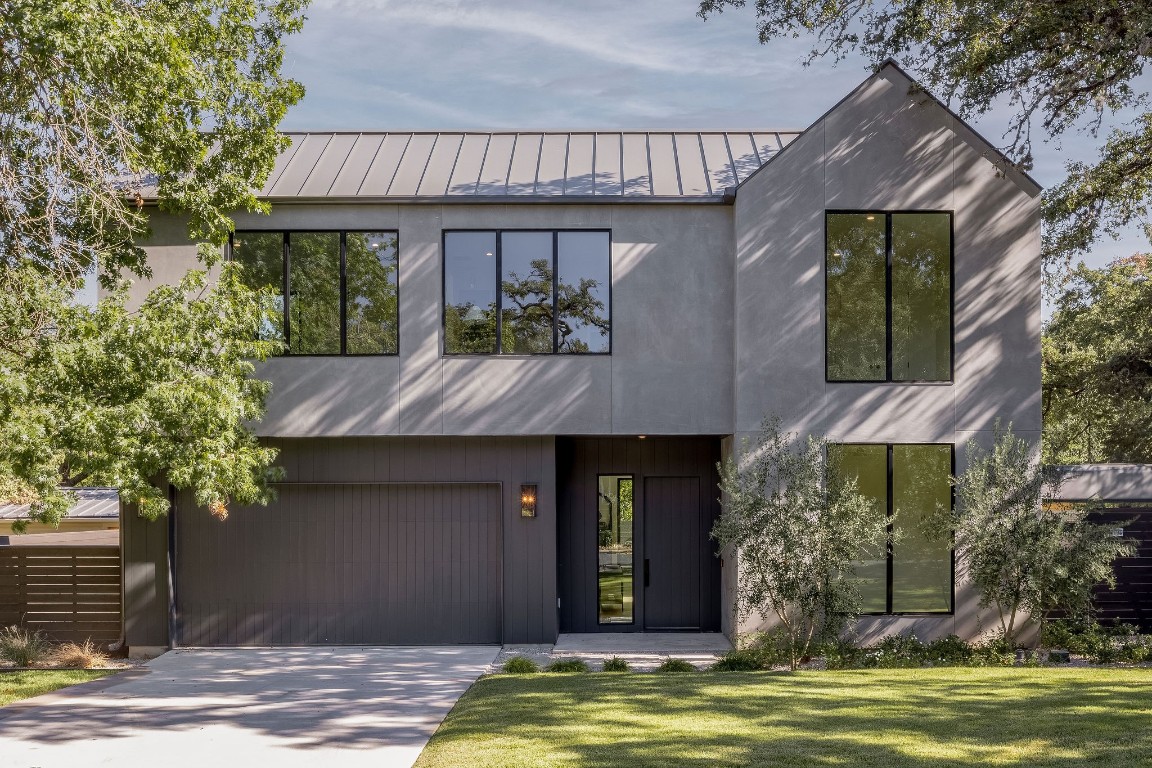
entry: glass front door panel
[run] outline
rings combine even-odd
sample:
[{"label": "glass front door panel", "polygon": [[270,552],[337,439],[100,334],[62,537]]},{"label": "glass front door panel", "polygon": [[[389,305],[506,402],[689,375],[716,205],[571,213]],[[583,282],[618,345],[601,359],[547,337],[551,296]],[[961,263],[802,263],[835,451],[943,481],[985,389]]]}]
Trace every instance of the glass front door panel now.
[{"label": "glass front door panel", "polygon": [[603,475],[598,477],[598,520],[598,620],[600,624],[632,624],[634,619],[633,520],[633,478],[629,475]]}]

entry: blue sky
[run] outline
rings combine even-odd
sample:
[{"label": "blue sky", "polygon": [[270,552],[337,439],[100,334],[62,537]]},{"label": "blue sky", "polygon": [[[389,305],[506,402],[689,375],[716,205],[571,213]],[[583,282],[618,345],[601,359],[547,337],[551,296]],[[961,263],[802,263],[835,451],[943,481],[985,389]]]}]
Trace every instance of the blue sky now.
[{"label": "blue sky", "polygon": [[[799,129],[807,126],[869,74],[865,60],[854,56],[834,66],[828,59],[804,68],[800,62],[813,43],[806,38],[759,45],[752,9],[732,9],[706,22],[697,17],[695,0],[567,0],[313,0],[303,32],[288,42],[285,72],[303,83],[308,93],[281,125],[286,130],[402,130],[732,129]],[[1065,159],[1093,159],[1095,143],[1090,138],[1070,134],[1059,148],[1048,143],[1037,146],[1034,177],[1047,186],[1060,180]],[[1149,247],[1135,227],[1119,241],[1102,242],[1090,261],[1095,264]],[[999,109],[974,122],[976,128],[996,144],[1007,127],[1007,113]]]}]

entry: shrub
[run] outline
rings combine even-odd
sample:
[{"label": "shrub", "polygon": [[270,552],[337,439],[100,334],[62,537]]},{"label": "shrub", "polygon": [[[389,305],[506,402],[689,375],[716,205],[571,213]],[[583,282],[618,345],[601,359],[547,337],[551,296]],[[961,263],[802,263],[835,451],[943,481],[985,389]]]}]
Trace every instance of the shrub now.
[{"label": "shrub", "polygon": [[504,664],[502,668],[505,673],[512,674],[530,674],[539,672],[539,668],[537,664],[529,658],[521,656],[516,656],[507,660]]},{"label": "shrub", "polygon": [[1003,633],[998,633],[991,638],[971,645],[972,655],[969,660],[970,666],[1012,666],[1015,662],[1015,645],[1007,639]]},{"label": "shrub", "polygon": [[722,655],[712,667],[712,671],[723,671],[727,672],[740,671],[756,671],[765,669],[766,667],[763,653],[757,649],[734,649]]},{"label": "shrub", "polygon": [[626,660],[616,656],[614,656],[604,661],[603,671],[608,672],[630,672],[630,666]]},{"label": "shrub", "polygon": [[950,666],[965,665],[971,660],[973,653],[971,646],[956,635],[952,634],[946,637],[931,641],[923,647],[923,660],[934,666]]},{"label": "shrub", "polygon": [[99,647],[90,640],[85,640],[82,644],[70,643],[65,643],[57,647],[52,654],[52,659],[54,663],[61,666],[85,668],[102,667],[108,664],[109,658]]},{"label": "shrub", "polygon": [[589,671],[589,667],[583,660],[577,659],[559,659],[551,662],[545,669],[545,671],[555,673],[585,673]]},{"label": "shrub", "polygon": [[49,645],[42,632],[30,630],[26,628],[13,625],[0,629],[0,658],[12,662],[18,666],[27,667],[32,666],[44,658],[49,650]]},{"label": "shrub", "polygon": [[914,635],[890,635],[883,638],[881,642],[864,650],[860,665],[867,668],[904,668],[921,666],[925,660],[925,645]]},{"label": "shrub", "polygon": [[659,673],[679,673],[694,672],[698,671],[696,667],[690,663],[682,659],[668,658],[654,670]]},{"label": "shrub", "polygon": [[861,666],[865,651],[857,646],[850,640],[838,639],[833,641],[826,643],[819,649],[818,654],[823,657],[826,669],[846,669]]}]

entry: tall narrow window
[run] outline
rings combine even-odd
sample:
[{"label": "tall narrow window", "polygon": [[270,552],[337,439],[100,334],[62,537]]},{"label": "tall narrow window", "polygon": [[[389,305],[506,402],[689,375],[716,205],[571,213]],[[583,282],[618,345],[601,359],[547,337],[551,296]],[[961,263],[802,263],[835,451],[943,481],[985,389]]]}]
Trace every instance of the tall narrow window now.
[{"label": "tall narrow window", "polygon": [[351,355],[396,354],[398,350],[397,264],[397,237],[393,232],[347,232],[345,266],[346,274],[345,310],[346,326],[346,352]]},{"label": "tall narrow window", "polygon": [[444,236],[444,348],[445,354],[605,354],[610,352],[610,237],[607,231],[490,231],[486,232],[446,232]]},{"label": "tall narrow window", "polygon": [[230,240],[229,259],[240,264],[242,279],[253,288],[271,288],[274,305],[270,313],[279,319],[269,322],[260,336],[285,341],[288,355],[388,355],[398,353],[397,233],[393,231],[361,232],[274,232],[236,231]]},{"label": "tall narrow window", "polygon": [[606,475],[598,477],[597,520],[598,584],[598,620],[600,624],[631,624],[634,618],[633,521],[633,476]]},{"label": "tall narrow window", "polygon": [[873,500],[879,513],[889,517],[893,538],[891,545],[866,543],[854,568],[856,576],[861,579],[862,613],[884,614],[950,613],[953,608],[953,568],[951,544],[931,529],[931,518],[951,506],[952,445],[944,444],[845,444],[829,446],[829,456],[833,470],[843,478],[857,477],[857,491]]},{"label": "tall narrow window", "polygon": [[829,212],[826,217],[826,373],[828,381],[947,381],[952,378],[952,237],[951,214],[943,212],[886,213],[882,212]]}]

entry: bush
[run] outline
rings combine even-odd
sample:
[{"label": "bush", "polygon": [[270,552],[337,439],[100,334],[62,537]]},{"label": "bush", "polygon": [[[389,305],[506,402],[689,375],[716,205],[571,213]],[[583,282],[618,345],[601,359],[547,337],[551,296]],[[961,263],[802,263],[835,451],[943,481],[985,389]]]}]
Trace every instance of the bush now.
[{"label": "bush", "polygon": [[698,671],[696,667],[690,663],[682,659],[668,658],[654,670],[659,673],[681,673],[694,672]]},{"label": "bush", "polygon": [[589,669],[588,665],[583,660],[577,659],[559,659],[551,662],[545,669],[545,671],[555,673],[587,673]]},{"label": "bush", "polygon": [[52,661],[59,666],[86,668],[101,667],[108,665],[109,658],[99,647],[90,640],[85,640],[83,644],[65,643],[57,647],[52,654]]},{"label": "bush", "polygon": [[923,657],[925,661],[933,666],[955,666],[968,664],[973,656],[973,651],[970,645],[952,633],[946,637],[931,641],[923,647]]},{"label": "bush", "polygon": [[603,667],[603,672],[630,672],[630,667],[627,661],[617,656],[613,656],[605,661]]},{"label": "bush", "polygon": [[43,659],[49,650],[49,645],[42,632],[30,630],[26,628],[13,625],[0,629],[0,658],[12,662],[17,666],[28,667],[32,666]]},{"label": "bush", "polygon": [[537,664],[529,658],[521,656],[516,656],[507,660],[502,667],[503,672],[510,674],[530,674],[539,672],[539,668]]},{"label": "bush", "polygon": [[818,650],[818,655],[824,658],[826,669],[847,669],[861,666],[865,651],[857,646],[850,640],[839,639],[825,644]]},{"label": "bush", "polygon": [[883,638],[880,643],[865,649],[859,665],[866,668],[905,668],[922,666],[926,659],[925,651],[927,647],[914,635],[890,635]]},{"label": "bush", "polygon": [[758,649],[734,649],[721,656],[711,668],[714,671],[732,672],[737,671],[756,671],[768,668],[765,663],[764,654]]},{"label": "bush", "polygon": [[1003,633],[999,633],[988,639],[971,645],[972,655],[969,660],[970,666],[1012,666],[1015,662],[1015,645],[1007,639]]}]

